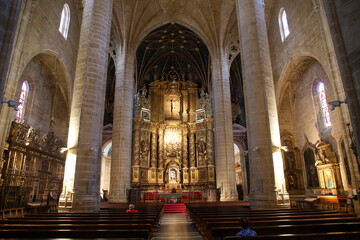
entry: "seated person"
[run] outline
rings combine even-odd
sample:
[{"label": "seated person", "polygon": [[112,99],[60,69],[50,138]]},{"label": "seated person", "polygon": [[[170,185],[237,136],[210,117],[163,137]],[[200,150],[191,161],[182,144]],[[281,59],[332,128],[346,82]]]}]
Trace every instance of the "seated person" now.
[{"label": "seated person", "polygon": [[257,233],[249,228],[249,226],[248,219],[246,218],[241,218],[240,220],[240,224],[242,228],[242,230],[236,234],[236,236],[247,237],[257,236]]},{"label": "seated person", "polygon": [[135,210],[135,206],[132,204],[130,204],[128,210],[127,208],[126,213],[138,213],[138,210]]}]

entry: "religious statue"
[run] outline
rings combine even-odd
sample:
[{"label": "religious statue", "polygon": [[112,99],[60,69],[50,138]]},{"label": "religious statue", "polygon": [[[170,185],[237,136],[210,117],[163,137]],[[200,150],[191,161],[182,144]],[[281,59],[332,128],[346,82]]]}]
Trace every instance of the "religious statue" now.
[{"label": "religious statue", "polygon": [[175,170],[171,170],[170,173],[170,180],[176,180],[176,174]]},{"label": "religious statue", "polygon": [[141,159],[142,165],[146,165],[147,164],[149,148],[147,141],[144,139],[142,139],[140,143],[140,149]]},{"label": "religious statue", "polygon": [[205,140],[200,139],[198,142],[197,150],[198,152],[198,164],[199,166],[203,166],[205,165],[206,153],[206,145],[204,141]]},{"label": "religious statue", "polygon": [[289,175],[288,176],[289,190],[295,189],[299,188],[297,186],[297,183],[296,176],[295,176],[291,174]]},{"label": "religious statue", "polygon": [[175,109],[175,102],[177,102],[171,99],[170,101],[171,109],[171,114],[172,116]]},{"label": "religious statue", "polygon": [[198,146],[198,152],[201,154],[205,154],[206,152],[206,147],[205,142],[201,139],[200,141],[199,139]]}]

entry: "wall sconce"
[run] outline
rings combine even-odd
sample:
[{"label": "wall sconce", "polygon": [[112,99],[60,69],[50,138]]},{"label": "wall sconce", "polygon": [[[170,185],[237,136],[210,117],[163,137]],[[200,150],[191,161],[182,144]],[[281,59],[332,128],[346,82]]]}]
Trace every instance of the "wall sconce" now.
[{"label": "wall sconce", "polygon": [[255,147],[253,147],[252,150],[254,152],[259,150],[259,147],[257,146]]},{"label": "wall sconce", "polygon": [[17,101],[13,100],[7,100],[4,98],[2,98],[1,101],[1,103],[7,103],[8,107],[10,107],[14,108],[15,111],[17,111],[20,109],[18,108],[21,103]]},{"label": "wall sconce", "polygon": [[286,152],[288,151],[288,147],[286,146],[281,146],[279,147],[281,151],[282,150]]},{"label": "wall sconce", "polygon": [[63,153],[69,150],[69,148],[65,147],[61,147],[60,149],[60,153]]},{"label": "wall sconce", "polygon": [[328,102],[329,107],[330,105],[330,109],[331,111],[335,110],[335,108],[340,106],[340,105],[344,103],[347,104],[347,100],[346,99],[344,100],[337,100]]}]

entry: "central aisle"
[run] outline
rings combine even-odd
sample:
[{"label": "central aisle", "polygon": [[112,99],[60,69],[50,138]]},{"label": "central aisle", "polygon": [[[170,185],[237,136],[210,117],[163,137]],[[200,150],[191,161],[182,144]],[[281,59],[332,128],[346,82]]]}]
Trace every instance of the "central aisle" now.
[{"label": "central aisle", "polygon": [[164,213],[160,220],[160,226],[158,231],[152,239],[153,240],[166,240],[170,239],[183,240],[203,240],[203,238],[195,228],[191,221],[189,221],[186,213]]}]

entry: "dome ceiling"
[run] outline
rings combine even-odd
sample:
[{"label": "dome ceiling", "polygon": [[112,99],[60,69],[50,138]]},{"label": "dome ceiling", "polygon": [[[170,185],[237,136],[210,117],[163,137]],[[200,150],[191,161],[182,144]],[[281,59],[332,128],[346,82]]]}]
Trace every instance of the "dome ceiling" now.
[{"label": "dome ceiling", "polygon": [[137,70],[136,79],[138,89],[142,87],[145,83],[147,85],[161,76],[162,72],[167,72],[172,68],[180,72],[183,72],[192,76],[192,81],[208,90],[210,89],[210,59],[208,50],[204,43],[197,35],[187,28],[175,23],[170,23],[158,28],[145,37],[145,38],[141,43],[137,51],[137,62],[136,60]]}]

